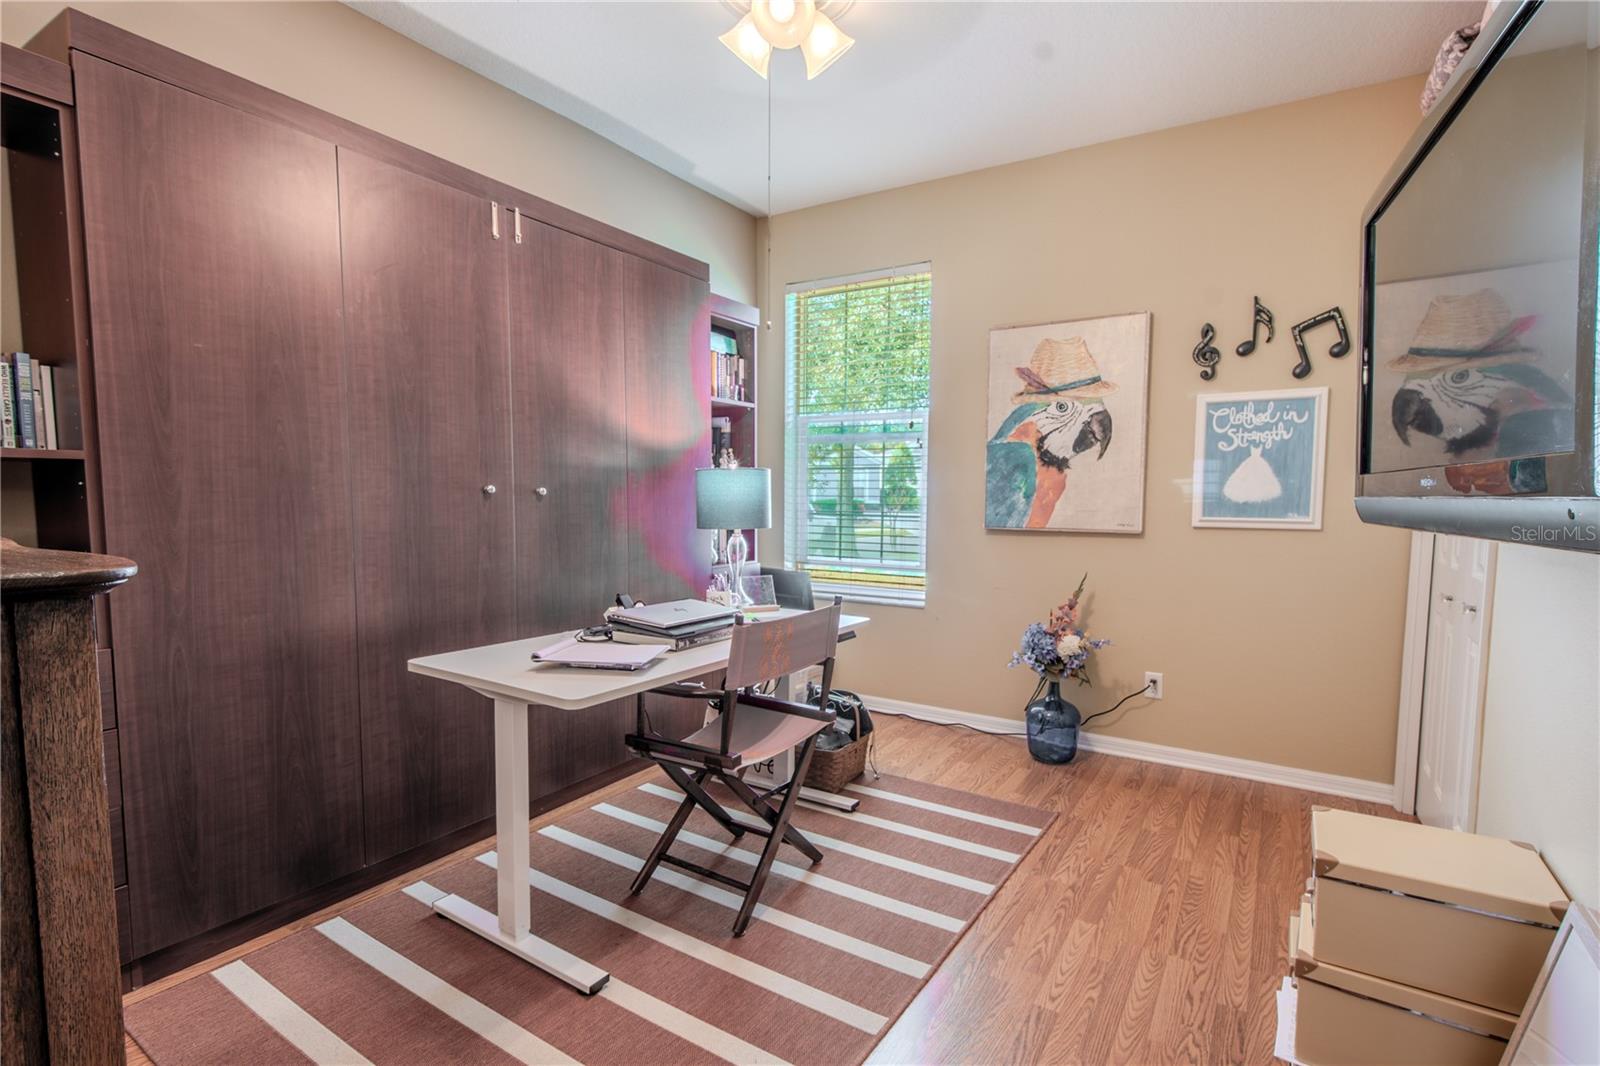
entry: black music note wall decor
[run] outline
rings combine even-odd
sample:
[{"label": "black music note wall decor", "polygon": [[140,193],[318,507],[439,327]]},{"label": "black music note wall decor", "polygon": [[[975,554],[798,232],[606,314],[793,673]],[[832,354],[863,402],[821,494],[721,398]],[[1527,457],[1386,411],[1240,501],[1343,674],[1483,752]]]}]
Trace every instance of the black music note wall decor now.
[{"label": "black music note wall decor", "polygon": [[1215,337],[1215,330],[1212,324],[1208,322],[1202,326],[1200,341],[1193,350],[1192,356],[1196,364],[1201,367],[1200,376],[1202,380],[1211,381],[1216,375],[1216,369],[1222,353],[1211,343]]},{"label": "black music note wall decor", "polygon": [[1261,326],[1266,328],[1266,343],[1271,343],[1275,335],[1275,322],[1273,312],[1265,307],[1258,297],[1253,297],[1254,303],[1252,331],[1250,338],[1236,346],[1236,354],[1241,357],[1249,356],[1256,349]]},{"label": "black music note wall decor", "polygon": [[1304,341],[1304,334],[1330,321],[1336,325],[1339,339],[1330,346],[1327,354],[1332,358],[1341,358],[1349,353],[1351,346],[1346,324],[1340,308],[1336,306],[1294,325],[1291,330],[1300,360],[1291,373],[1297,379],[1303,379],[1311,373],[1312,365]]}]

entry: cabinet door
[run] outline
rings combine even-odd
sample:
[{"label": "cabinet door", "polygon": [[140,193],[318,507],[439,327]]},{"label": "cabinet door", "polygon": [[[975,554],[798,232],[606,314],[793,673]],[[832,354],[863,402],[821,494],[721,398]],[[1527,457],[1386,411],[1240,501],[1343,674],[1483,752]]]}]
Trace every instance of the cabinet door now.
[{"label": "cabinet door", "polygon": [[713,533],[696,530],[694,469],[710,464],[709,314],[706,309],[707,283],[660,265],[629,256],[626,292],[626,339],[629,541],[630,575],[634,595],[648,601],[703,597],[711,566]]},{"label": "cabinet door", "polygon": [[[511,248],[511,321],[517,520],[516,584],[519,632],[529,636],[596,624],[617,592],[631,590],[628,566],[628,431],[625,386],[625,289],[631,257],[594,241],[524,218],[524,242]],[[530,795],[534,800],[626,761],[623,738],[633,725],[631,699],[577,711],[543,709],[530,722]]]},{"label": "cabinet door", "polygon": [[362,865],[361,782],[350,492],[341,383],[341,294],[337,171],[333,145],[80,54],[75,61],[106,549],[137,561],[141,574],[111,601],[133,955],[141,956],[349,873]]},{"label": "cabinet door", "polygon": [[492,811],[492,715],[489,701],[459,686],[408,673],[405,662],[413,657],[497,642],[513,637],[511,464],[508,383],[506,245],[491,232],[494,208],[489,202],[341,148],[339,168],[346,310],[348,419],[353,479],[367,861],[375,862],[489,816]]},{"label": "cabinet door", "polygon": [[631,256],[579,236],[524,218],[524,242],[511,248],[514,436],[516,441],[517,601],[519,631],[528,636],[596,624],[617,592],[630,591],[627,554],[628,520],[628,434],[624,341],[624,292]]}]

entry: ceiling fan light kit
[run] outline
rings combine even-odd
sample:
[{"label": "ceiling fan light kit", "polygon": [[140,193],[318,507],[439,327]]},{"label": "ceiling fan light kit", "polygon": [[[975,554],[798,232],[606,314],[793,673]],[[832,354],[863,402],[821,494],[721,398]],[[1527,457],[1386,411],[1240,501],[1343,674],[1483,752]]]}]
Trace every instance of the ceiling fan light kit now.
[{"label": "ceiling fan light kit", "polygon": [[775,48],[789,49],[800,45],[810,31],[816,14],[815,0],[752,0],[749,15],[759,31]]},{"label": "ceiling fan light kit", "polygon": [[831,17],[816,11],[811,30],[800,47],[805,60],[808,80],[820,74],[841,57],[854,45],[855,40],[842,32]]},{"label": "ceiling fan light kit", "polygon": [[773,49],[800,48],[805,61],[808,80],[823,72],[852,47],[856,41],[840,29],[834,19],[818,10],[815,0],[752,0],[750,9],[731,30],[718,39],[762,78],[767,78]]},{"label": "ceiling fan light kit", "polygon": [[747,14],[731,29],[718,39],[762,78],[766,78],[773,47],[760,33],[751,15]]}]

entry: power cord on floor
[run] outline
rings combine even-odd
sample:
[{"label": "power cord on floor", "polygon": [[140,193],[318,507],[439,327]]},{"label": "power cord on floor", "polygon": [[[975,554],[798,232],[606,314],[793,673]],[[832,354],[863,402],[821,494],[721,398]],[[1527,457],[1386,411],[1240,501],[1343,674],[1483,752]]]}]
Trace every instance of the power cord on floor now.
[{"label": "power cord on floor", "polygon": [[1142,688],[1124,696],[1109,708],[1091,715],[1082,719],[1079,727],[1082,728],[1095,718],[1111,713],[1116,710],[1130,699],[1148,692],[1154,687],[1155,681],[1150,681]]},{"label": "power cord on floor", "polygon": [[938,721],[902,711],[894,711],[881,708],[874,708],[872,712],[876,715],[885,715],[904,718],[930,724],[958,727],[980,734],[996,736],[1026,736],[1025,732],[996,730],[986,729],[963,722]]},{"label": "power cord on floor", "polygon": [[[921,717],[908,712],[874,708],[873,713],[905,718],[931,724],[953,726],[986,735],[1024,737],[1028,734],[1024,731],[1012,731],[987,729],[962,722],[939,721]],[[1146,693],[1153,687],[1153,682],[1125,695],[1109,708],[1086,717],[1080,722],[1080,730],[1094,719],[1112,713],[1129,700]],[[1029,702],[1033,702],[1044,687],[1042,682]]]}]

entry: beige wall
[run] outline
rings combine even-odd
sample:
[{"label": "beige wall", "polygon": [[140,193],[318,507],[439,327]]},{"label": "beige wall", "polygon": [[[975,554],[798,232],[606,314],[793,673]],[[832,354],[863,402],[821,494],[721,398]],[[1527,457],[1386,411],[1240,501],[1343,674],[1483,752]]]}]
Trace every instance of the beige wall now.
[{"label": "beige wall", "polygon": [[[587,215],[710,263],[712,290],[744,301],[753,297],[754,221],[748,214],[672,176],[597,135],[432,52],[337,2],[301,3],[118,2],[72,4],[80,10],[300,100]],[[66,5],[29,0],[0,3],[0,40],[21,46]]]},{"label": "beige wall", "polygon": [[[1095,688],[1069,692],[1087,714],[1142,686],[1145,670],[1164,672],[1168,695],[1161,701],[1136,700],[1094,727],[1120,736],[1376,781],[1391,781],[1408,544],[1405,532],[1360,524],[1352,507],[1357,362],[1328,360],[1324,335],[1308,385],[1331,387],[1324,527],[1320,532],[1192,529],[1189,491],[1196,393],[1294,387],[1290,324],[1337,303],[1356,327],[1359,212],[1416,124],[1418,80],[1408,79],[780,215],[773,222],[768,308],[780,308],[783,284],[931,259],[934,278],[928,603],[925,609],[869,607],[874,624],[844,651],[839,684],[864,692],[985,714],[1019,717],[1032,676],[1005,666],[1021,629],[1067,595],[1082,572],[1090,573],[1092,630],[1117,642],[1097,658]],[[1077,318],[1126,311],[1154,312],[1145,522],[1142,536],[984,532],[982,516],[987,332],[996,325]],[[1231,353],[1249,329],[1253,294],[1277,313],[1278,339],[1246,360]],[[1190,355],[1204,321],[1215,322],[1224,358],[1216,380],[1202,384]],[[783,419],[769,416],[762,424],[763,462],[781,470]],[[768,369],[760,398],[771,413],[783,410],[782,375]],[[762,341],[766,367],[781,367],[782,313]],[[761,544],[767,559],[781,556],[781,512]]]},{"label": "beige wall", "polygon": [[1600,906],[1600,628],[1600,557],[1507,543],[1500,547],[1492,621],[1482,743],[1477,831],[1535,843],[1568,892],[1589,906]]}]

